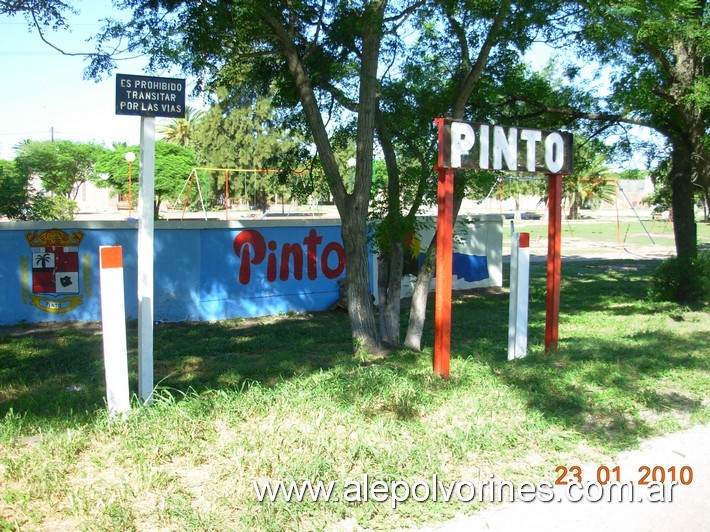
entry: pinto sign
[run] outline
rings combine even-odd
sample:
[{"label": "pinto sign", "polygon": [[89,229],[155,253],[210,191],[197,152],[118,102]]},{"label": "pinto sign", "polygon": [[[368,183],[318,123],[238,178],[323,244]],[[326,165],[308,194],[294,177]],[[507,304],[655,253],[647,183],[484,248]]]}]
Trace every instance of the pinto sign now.
[{"label": "pinto sign", "polygon": [[301,242],[281,243],[274,239],[266,240],[262,233],[255,229],[248,229],[238,233],[233,242],[234,253],[240,260],[238,280],[241,285],[248,285],[252,279],[252,270],[261,266],[264,270],[266,282],[271,283],[278,281],[288,281],[291,276],[298,281],[303,280],[304,266],[307,278],[313,282],[321,273],[327,280],[334,280],[343,274],[345,269],[345,249],[338,241],[332,241],[323,246],[323,236],[319,235],[317,229],[311,229],[306,237]]},{"label": "pinto sign", "polygon": [[573,171],[573,138],[569,133],[528,128],[474,123],[440,117],[435,119],[438,131],[438,149],[437,168],[438,176],[437,195],[438,205],[436,270],[441,273],[436,279],[434,358],[433,363],[434,372],[445,378],[449,377],[451,318],[453,211],[454,170],[459,169],[484,170],[542,173],[548,175],[549,189],[548,202],[549,216],[545,344],[546,350],[555,348],[557,343],[561,270],[561,210],[562,176]]},{"label": "pinto sign", "polygon": [[519,127],[511,127],[458,121],[444,119],[443,167],[482,170],[500,170],[504,171],[567,174],[571,173],[573,161],[572,137],[570,133]]}]

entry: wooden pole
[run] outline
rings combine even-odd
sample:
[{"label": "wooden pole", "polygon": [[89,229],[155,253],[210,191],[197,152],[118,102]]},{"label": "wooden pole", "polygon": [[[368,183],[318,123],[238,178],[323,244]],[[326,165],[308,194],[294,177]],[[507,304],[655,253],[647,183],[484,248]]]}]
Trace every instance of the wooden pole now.
[{"label": "wooden pole", "polygon": [[434,372],[445,378],[449,379],[452,293],[453,225],[453,183],[454,173],[453,169],[439,169],[436,267],[435,296],[435,332],[434,355]]},{"label": "wooden pole", "polygon": [[449,379],[450,355],[452,278],[453,258],[453,191],[454,169],[443,167],[444,141],[444,126],[443,119],[437,119],[436,123],[439,128],[439,154],[437,195],[438,199],[436,267],[435,294],[435,330],[433,372],[446,379]]},{"label": "wooden pole", "polygon": [[224,196],[225,206],[225,219],[229,221],[229,170],[225,170],[225,192]]},{"label": "wooden pole", "polygon": [[546,314],[545,333],[545,351],[556,350],[558,345],[558,332],[560,300],[561,266],[561,224],[562,174],[549,174],[548,219],[548,247],[547,270]]}]

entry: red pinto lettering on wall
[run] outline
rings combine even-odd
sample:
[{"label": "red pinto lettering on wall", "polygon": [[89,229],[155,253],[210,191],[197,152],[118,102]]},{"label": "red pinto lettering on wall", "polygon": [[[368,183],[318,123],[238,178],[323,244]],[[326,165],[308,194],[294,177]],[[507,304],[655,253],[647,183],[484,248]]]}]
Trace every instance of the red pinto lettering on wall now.
[{"label": "red pinto lettering on wall", "polygon": [[242,231],[235,237],[233,244],[234,252],[240,260],[239,273],[238,277],[241,284],[246,285],[251,281],[252,273],[252,268],[261,265],[266,258],[266,281],[275,282],[277,278],[281,281],[288,281],[292,274],[295,280],[302,280],[304,271],[304,255],[305,259],[306,276],[310,280],[315,280],[320,272],[328,279],[334,279],[340,276],[345,268],[345,252],[342,244],[335,242],[330,242],[320,249],[324,238],[318,234],[316,229],[311,229],[301,243],[283,243],[279,252],[279,244],[272,239],[267,243],[260,231],[250,229]]}]

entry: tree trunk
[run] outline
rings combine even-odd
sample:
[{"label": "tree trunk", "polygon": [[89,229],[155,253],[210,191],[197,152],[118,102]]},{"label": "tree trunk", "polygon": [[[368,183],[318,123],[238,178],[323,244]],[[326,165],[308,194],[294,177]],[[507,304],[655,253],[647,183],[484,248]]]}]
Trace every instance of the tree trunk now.
[{"label": "tree trunk", "polygon": [[348,264],[347,275],[349,304],[348,308],[356,351],[364,351],[374,354],[381,353],[383,349],[375,318],[373,301],[371,295],[367,243],[367,220],[373,173],[375,118],[378,106],[378,95],[379,83],[377,75],[382,34],[384,12],[387,1],[372,1],[367,4],[363,13],[363,23],[362,45],[356,138],[356,178],[352,193],[347,195],[346,208],[341,213],[343,237]]},{"label": "tree trunk", "polygon": [[[492,50],[500,36],[500,32],[510,11],[512,2],[504,0],[498,4],[498,11],[489,28],[485,39],[477,55],[476,61],[472,64],[468,55],[468,45],[463,28],[453,16],[448,18],[462,52],[462,70],[466,74],[458,79],[457,86],[452,102],[451,114],[453,118],[460,119],[464,118],[466,104],[470,96],[480,81],[483,72]],[[407,348],[416,351],[420,351],[427,304],[429,287],[434,274],[436,246],[436,232],[426,252],[424,261],[418,273],[412,298],[408,327],[404,344]],[[454,207],[453,220],[454,226],[464,197],[465,189],[465,183],[461,175],[457,175],[454,184]]]},{"label": "tree trunk", "polygon": [[380,334],[384,343],[397,348],[400,344],[401,281],[404,264],[403,237],[402,230],[403,220],[400,196],[400,176],[396,158],[396,152],[392,139],[391,132],[385,123],[382,113],[376,112],[376,126],[383,153],[388,176],[387,191],[387,212],[385,222],[381,228],[387,229],[387,233],[381,236],[383,242],[387,243],[384,249],[379,249],[378,268],[378,278],[379,320]]},{"label": "tree trunk", "polygon": [[429,287],[434,274],[436,250],[436,231],[432,241],[425,254],[424,260],[419,270],[416,280],[411,302],[411,306],[407,331],[404,343],[405,348],[418,352],[421,351],[421,342],[423,333],[423,329],[426,318],[426,310],[428,297]]},{"label": "tree trunk", "polygon": [[693,259],[697,256],[697,227],[694,215],[694,193],[692,181],[692,164],[687,150],[679,144],[676,144],[671,155],[671,176],[673,225],[677,258],[680,267],[679,271],[678,286],[676,297],[677,301],[685,301],[690,297],[693,290],[693,276],[684,273],[691,271]]},{"label": "tree trunk", "polygon": [[378,283],[379,317],[380,332],[383,343],[396,348],[400,345],[400,327],[401,291],[401,285],[403,265],[403,246],[401,241],[392,241],[388,255],[381,255],[378,261]]},{"label": "tree trunk", "polygon": [[368,353],[373,354],[378,354],[382,352],[382,345],[375,318],[374,306],[370,290],[370,283],[368,253],[365,227],[365,219],[360,220],[352,215],[348,215],[342,218],[342,235],[347,261],[346,273],[348,302],[348,312],[356,354]]},{"label": "tree trunk", "polygon": [[[426,251],[424,260],[419,269],[411,302],[411,306],[407,331],[404,343],[405,348],[415,351],[421,351],[421,344],[430,284],[435,272],[436,243],[437,235],[435,231],[430,244]],[[464,196],[464,185],[460,179],[459,183],[455,181],[454,194],[453,219],[454,227]]]},{"label": "tree trunk", "polygon": [[360,81],[356,135],[356,177],[352,194],[346,190],[309,75],[292,35],[266,7],[257,5],[257,9],[264,22],[272,29],[282,48],[282,52],[298,95],[324,170],[325,177],[341,217],[341,229],[347,264],[346,273],[348,300],[348,311],[356,352],[381,353],[382,347],[374,313],[374,305],[371,298],[366,225],[372,178],[372,162],[374,147],[374,119],[377,106],[377,91],[379,87],[377,72],[383,25],[383,16],[387,3],[383,0],[373,0],[367,4],[363,13],[362,29]]}]

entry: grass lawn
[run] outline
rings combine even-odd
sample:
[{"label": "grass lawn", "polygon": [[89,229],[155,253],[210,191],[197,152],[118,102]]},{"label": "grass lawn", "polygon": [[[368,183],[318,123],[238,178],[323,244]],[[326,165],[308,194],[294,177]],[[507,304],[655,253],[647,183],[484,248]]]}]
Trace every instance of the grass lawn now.
[{"label": "grass lawn", "polygon": [[[616,246],[621,242],[622,246],[628,245],[673,247],[675,243],[672,225],[662,220],[653,221],[647,218],[642,218],[644,226],[636,219],[623,218],[620,222],[605,220],[581,220],[571,221],[563,218],[562,226],[563,254],[566,243],[578,241],[593,245],[595,242]],[[523,231],[530,232],[532,241],[547,240],[547,219],[533,221],[515,221],[516,231]],[[710,245],[710,223],[697,223],[699,247]],[[510,250],[509,239],[509,231],[504,231],[505,241],[503,250]]]},{"label": "grass lawn", "polygon": [[[289,315],[263,319],[158,325],[155,338],[155,374],[159,383],[152,407],[135,407],[126,419],[109,419],[105,412],[100,330],[94,325],[70,327],[27,326],[0,329],[0,529],[215,529],[248,530],[320,529],[339,524],[388,529],[442,520],[480,508],[482,503],[406,501],[393,510],[391,502],[257,501],[253,482],[304,480],[335,482],[338,496],[347,482],[363,479],[412,482],[437,476],[444,482],[494,478],[514,481],[555,479],[555,467],[588,461],[610,465],[616,452],[636,446],[642,438],[709,422],[710,314],[707,307],[691,308],[647,301],[648,277],[658,261],[582,261],[564,263],[559,353],[543,353],[545,264],[532,264],[529,357],[512,363],[506,362],[508,294],[457,293],[454,303],[451,378],[447,382],[432,375],[430,346],[422,355],[404,351],[382,360],[353,360],[346,314]],[[136,326],[129,327],[131,390],[136,390]],[[432,346],[431,319],[424,345]]]}]

